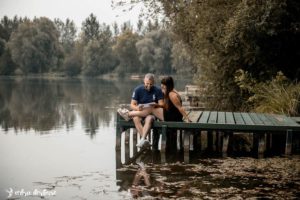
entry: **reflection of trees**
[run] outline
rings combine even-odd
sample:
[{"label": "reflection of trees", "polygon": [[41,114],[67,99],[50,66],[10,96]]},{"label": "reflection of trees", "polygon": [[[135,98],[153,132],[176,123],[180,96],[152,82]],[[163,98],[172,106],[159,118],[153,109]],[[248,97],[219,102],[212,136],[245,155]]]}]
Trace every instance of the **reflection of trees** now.
[{"label": "reflection of trees", "polygon": [[141,80],[134,81],[128,80],[113,80],[113,81],[98,79],[70,79],[56,80],[34,79],[0,79],[0,128],[7,131],[10,127],[16,130],[27,130],[31,129],[39,131],[45,131],[64,127],[68,130],[72,129],[76,121],[76,116],[81,117],[84,129],[93,136],[101,126],[106,127],[110,125],[116,110],[115,107],[121,103],[130,103],[132,89],[143,81]]},{"label": "reflection of trees", "polygon": [[104,126],[108,126],[114,113],[109,110],[116,102],[116,97],[119,92],[115,86],[113,82],[104,80],[96,79],[85,79],[82,84],[82,106],[81,113],[86,131],[91,133],[93,135],[102,123]]},{"label": "reflection of trees", "polygon": [[7,89],[11,91],[11,94],[9,96],[6,94],[7,101],[5,102],[4,111],[0,113],[3,114],[3,119],[1,116],[1,124],[6,124],[6,129],[12,127],[16,129],[21,129],[28,130],[32,128],[40,131],[49,130],[57,124],[57,119],[59,114],[57,108],[57,100],[55,97],[55,92],[53,87],[50,87],[50,84],[45,81],[37,80],[30,80],[26,79],[18,82],[13,82],[5,85],[4,92],[2,87],[0,92],[7,93]]}]

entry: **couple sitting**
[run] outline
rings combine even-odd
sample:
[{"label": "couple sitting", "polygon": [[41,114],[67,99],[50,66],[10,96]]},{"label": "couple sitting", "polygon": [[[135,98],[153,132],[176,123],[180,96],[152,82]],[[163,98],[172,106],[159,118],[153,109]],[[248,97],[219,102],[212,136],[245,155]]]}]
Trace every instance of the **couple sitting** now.
[{"label": "couple sitting", "polygon": [[[130,106],[131,106],[132,111],[125,109],[118,109],[118,113],[127,121],[132,119],[138,132],[141,136],[141,140],[137,145],[137,147],[142,147],[150,144],[146,137],[149,132],[151,128],[152,122],[157,118],[162,121],[186,121],[191,122],[184,109],[182,106],[182,101],[179,94],[174,88],[174,82],[171,76],[166,77],[161,80],[161,89],[154,85],[154,75],[149,73],[145,75],[144,81],[144,85],[139,86],[134,89]],[[142,119],[144,119],[144,127],[142,124]]]}]

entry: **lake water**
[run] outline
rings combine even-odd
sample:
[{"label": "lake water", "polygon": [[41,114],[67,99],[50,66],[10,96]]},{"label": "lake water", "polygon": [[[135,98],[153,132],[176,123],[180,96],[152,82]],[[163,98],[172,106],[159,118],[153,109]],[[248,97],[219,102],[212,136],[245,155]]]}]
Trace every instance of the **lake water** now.
[{"label": "lake water", "polygon": [[[143,80],[62,79],[16,78],[0,78],[0,199],[111,199],[130,199],[138,197],[149,199],[177,198],[186,199],[194,198],[207,199],[248,199],[261,198],[292,199],[300,196],[300,157],[296,155],[287,158],[278,156],[270,158],[258,159],[250,157],[228,157],[224,158],[204,155],[191,157],[191,162],[184,164],[183,155],[174,153],[167,156],[164,163],[159,152],[145,151],[139,156],[138,160],[146,165],[142,168],[134,162],[116,169],[115,135],[116,131],[116,111],[119,104],[129,103],[132,89]],[[190,79],[177,80],[177,88],[183,91],[185,84],[191,83]]]}]

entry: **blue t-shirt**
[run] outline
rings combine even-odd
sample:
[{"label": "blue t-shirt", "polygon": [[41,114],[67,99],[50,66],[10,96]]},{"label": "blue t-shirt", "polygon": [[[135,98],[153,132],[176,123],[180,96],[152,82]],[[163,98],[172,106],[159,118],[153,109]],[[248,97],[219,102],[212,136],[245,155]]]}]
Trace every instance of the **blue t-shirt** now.
[{"label": "blue t-shirt", "polygon": [[161,90],[161,89],[156,86],[153,86],[149,91],[145,89],[144,85],[138,85],[134,90],[132,95],[132,99],[137,101],[138,104],[142,104],[154,102],[158,103],[158,99],[159,100],[163,99],[163,94]]}]

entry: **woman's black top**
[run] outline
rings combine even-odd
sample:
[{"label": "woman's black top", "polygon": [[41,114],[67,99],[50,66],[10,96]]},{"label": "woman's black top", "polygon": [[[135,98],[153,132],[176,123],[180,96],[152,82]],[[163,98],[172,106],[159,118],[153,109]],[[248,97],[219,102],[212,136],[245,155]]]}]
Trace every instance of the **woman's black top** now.
[{"label": "woman's black top", "polygon": [[[168,107],[168,109],[164,109],[164,120],[167,121],[182,121],[183,116],[182,115],[172,102],[169,98],[167,103]],[[180,95],[176,92],[175,92],[180,100],[181,105],[182,103],[182,101]]]}]

